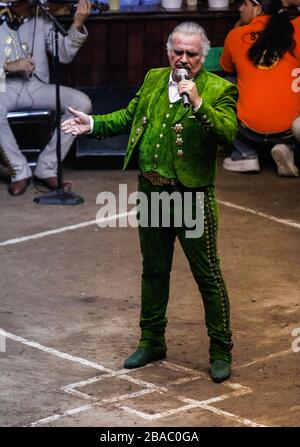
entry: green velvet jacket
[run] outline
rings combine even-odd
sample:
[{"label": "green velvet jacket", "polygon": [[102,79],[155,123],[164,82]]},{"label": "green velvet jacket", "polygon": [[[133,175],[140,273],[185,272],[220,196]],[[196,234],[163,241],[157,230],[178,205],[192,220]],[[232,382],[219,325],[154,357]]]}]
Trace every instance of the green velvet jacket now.
[{"label": "green velvet jacket", "polygon": [[[202,69],[194,79],[199,93],[203,100],[200,109],[194,113],[191,107],[185,108],[181,104],[170,127],[172,145],[171,149],[174,154],[174,167],[178,180],[187,187],[200,187],[214,184],[216,172],[217,148],[219,144],[230,144],[234,138],[237,130],[236,111],[237,90],[236,86],[216,75]],[[168,88],[170,68],[151,69],[145,77],[143,85],[126,108],[104,115],[93,115],[94,125],[92,136],[100,138],[126,133],[130,133],[124,164],[125,170],[133,153],[139,146],[144,130],[156,119],[162,119],[153,113],[157,100],[164,90]],[[180,129],[181,147],[184,155],[180,158],[176,155],[178,148],[178,129]]]}]

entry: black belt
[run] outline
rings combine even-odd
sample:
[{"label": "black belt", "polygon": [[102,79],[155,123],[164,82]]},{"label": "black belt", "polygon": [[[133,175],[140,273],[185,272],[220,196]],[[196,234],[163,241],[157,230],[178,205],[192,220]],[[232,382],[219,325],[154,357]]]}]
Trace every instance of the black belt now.
[{"label": "black belt", "polygon": [[146,172],[142,171],[140,171],[140,175],[144,178],[148,180],[153,186],[161,186],[165,185],[176,186],[178,189],[186,191],[190,191],[195,193],[202,192],[206,193],[209,189],[214,188],[214,185],[212,184],[204,186],[192,187],[185,186],[177,180],[173,178],[174,179],[169,179],[153,171]]}]

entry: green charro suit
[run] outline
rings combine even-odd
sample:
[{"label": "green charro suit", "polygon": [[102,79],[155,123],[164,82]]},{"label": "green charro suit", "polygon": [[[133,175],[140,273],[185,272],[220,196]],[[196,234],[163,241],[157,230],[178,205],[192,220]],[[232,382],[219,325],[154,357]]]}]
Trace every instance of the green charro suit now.
[{"label": "green charro suit", "polygon": [[[232,344],[229,316],[229,301],[222,275],[216,247],[218,220],[218,211],[214,191],[218,144],[229,144],[235,136],[237,128],[235,109],[237,96],[237,90],[234,85],[211,73],[201,70],[194,80],[203,102],[199,110],[194,113],[191,107],[185,109],[180,101],[174,104],[169,104],[168,91],[170,68],[162,68],[149,71],[141,88],[126,108],[106,115],[93,115],[94,125],[92,136],[100,138],[126,133],[130,134],[124,165],[125,170],[133,153],[138,150],[140,154],[140,166],[143,171],[151,170],[178,181],[176,186],[165,185],[155,186],[140,175],[139,190],[145,193],[149,198],[152,192],[194,191],[197,200],[196,192],[204,192],[204,234],[198,238],[186,238],[185,233],[186,228],[143,228],[139,228],[140,240],[143,262],[140,327],[142,332],[139,347],[160,354],[166,353],[165,328],[167,323],[166,314],[169,292],[169,286],[175,238],[178,237],[202,296],[205,309],[205,317],[210,343],[210,361],[218,359],[230,361]],[[167,168],[162,160],[167,160]]]}]

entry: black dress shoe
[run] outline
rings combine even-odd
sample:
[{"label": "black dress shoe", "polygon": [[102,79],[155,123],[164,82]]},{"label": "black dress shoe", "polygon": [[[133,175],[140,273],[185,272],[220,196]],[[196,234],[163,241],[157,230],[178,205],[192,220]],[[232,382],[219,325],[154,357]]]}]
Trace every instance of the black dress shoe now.
[{"label": "black dress shoe", "polygon": [[124,364],[124,368],[131,369],[138,368],[144,366],[149,363],[156,360],[161,360],[165,358],[166,356],[166,352],[156,353],[143,349],[138,348],[132,355],[131,355],[126,359]]},{"label": "black dress shoe", "polygon": [[25,178],[18,181],[11,182],[8,188],[8,191],[11,195],[16,196],[24,194],[26,190],[29,183],[29,178]]},{"label": "black dress shoe", "polygon": [[229,378],[231,374],[231,366],[230,362],[223,360],[214,360],[211,365],[211,377],[214,382],[220,383]]}]

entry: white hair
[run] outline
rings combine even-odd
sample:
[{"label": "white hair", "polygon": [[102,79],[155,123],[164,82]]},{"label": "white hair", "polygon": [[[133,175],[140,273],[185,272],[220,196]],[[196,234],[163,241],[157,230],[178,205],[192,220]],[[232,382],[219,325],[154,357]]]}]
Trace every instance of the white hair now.
[{"label": "white hair", "polygon": [[204,63],[206,57],[209,51],[211,46],[205,31],[201,26],[194,22],[183,22],[176,26],[168,38],[167,45],[166,44],[168,55],[173,48],[173,39],[175,34],[179,33],[189,35],[196,35],[198,34],[201,40],[202,48],[202,63]]}]

